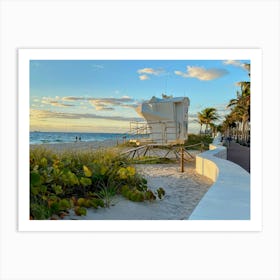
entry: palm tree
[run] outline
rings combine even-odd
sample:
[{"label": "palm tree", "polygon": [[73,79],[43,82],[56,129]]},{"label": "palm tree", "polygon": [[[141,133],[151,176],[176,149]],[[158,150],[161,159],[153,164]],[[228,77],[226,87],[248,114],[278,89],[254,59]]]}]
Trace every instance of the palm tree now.
[{"label": "palm tree", "polygon": [[241,88],[241,92],[237,91],[237,98],[233,99],[232,98],[227,106],[227,108],[231,108],[231,112],[230,114],[232,118],[236,123],[237,125],[241,124],[241,138],[243,142],[246,142],[248,137],[248,130],[250,118],[250,82],[240,82],[239,84]]},{"label": "palm tree", "polygon": [[210,123],[209,125],[211,129],[212,134],[215,135],[216,135],[217,131],[217,125],[214,123]]},{"label": "palm tree", "polygon": [[[217,120],[219,119],[219,117],[217,113],[217,109],[212,107],[208,107],[210,108],[205,108],[205,109],[198,113],[198,119],[200,123],[205,124],[205,134],[206,134],[208,130],[208,126],[213,123]],[[202,128],[202,125],[201,126]]]},{"label": "palm tree", "polygon": [[230,114],[228,115],[226,115],[224,120],[221,126],[222,126],[222,130],[225,135],[228,136],[233,132],[230,130],[236,126],[234,119],[234,117]]},{"label": "palm tree", "polygon": [[205,122],[202,114],[200,113],[198,113],[198,120],[196,120],[200,125],[200,136],[202,132],[202,127]]}]

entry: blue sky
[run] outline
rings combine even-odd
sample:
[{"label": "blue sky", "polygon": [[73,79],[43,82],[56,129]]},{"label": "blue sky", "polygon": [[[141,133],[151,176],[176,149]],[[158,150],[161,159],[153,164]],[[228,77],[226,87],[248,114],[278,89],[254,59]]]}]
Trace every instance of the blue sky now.
[{"label": "blue sky", "polygon": [[31,60],[30,65],[30,130],[51,131],[96,132],[127,132],[129,128],[129,121],[140,119],[135,110],[138,104],[155,96],[160,98],[163,93],[176,97],[185,96],[190,99],[189,118],[189,133],[196,133],[200,130],[196,121],[198,112],[207,107],[216,107],[221,118],[227,113],[226,106],[230,99],[235,98],[239,81],[247,81],[249,77],[245,64],[251,62],[246,60],[239,61],[233,60],[94,60]]}]

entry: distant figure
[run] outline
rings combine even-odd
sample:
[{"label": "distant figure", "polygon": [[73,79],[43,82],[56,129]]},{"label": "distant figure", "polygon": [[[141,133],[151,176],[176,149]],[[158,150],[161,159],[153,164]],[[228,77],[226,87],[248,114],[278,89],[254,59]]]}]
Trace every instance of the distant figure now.
[{"label": "distant figure", "polygon": [[227,143],[229,148],[230,147],[230,143],[232,140],[232,138],[230,134],[227,138]]},{"label": "distant figure", "polygon": [[81,137],[79,137],[79,141],[81,141]]},{"label": "distant figure", "polygon": [[78,140],[78,136],[76,136],[75,139],[76,139],[75,142],[79,141]]}]

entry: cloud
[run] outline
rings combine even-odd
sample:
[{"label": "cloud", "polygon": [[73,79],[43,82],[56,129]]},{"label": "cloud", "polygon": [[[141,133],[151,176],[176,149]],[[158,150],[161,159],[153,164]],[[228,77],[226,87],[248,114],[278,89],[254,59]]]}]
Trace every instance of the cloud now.
[{"label": "cloud", "polygon": [[123,96],[119,98],[98,98],[84,97],[80,97],[71,96],[67,97],[63,97],[62,100],[65,101],[71,102],[80,101],[87,101],[93,106],[94,106],[97,111],[110,111],[114,110],[114,106],[128,107],[130,105],[134,104],[135,100],[132,98],[128,96]]},{"label": "cloud", "polygon": [[83,97],[79,97],[69,96],[67,97],[63,97],[62,100],[65,101],[76,101],[85,100],[87,99]]},{"label": "cloud", "polygon": [[120,98],[125,99],[130,99],[131,101],[131,97],[127,96],[123,96]]},{"label": "cloud", "polygon": [[148,68],[145,68],[137,70],[137,73],[140,74],[139,79],[142,80],[146,80],[150,79],[150,75],[154,75],[157,76],[164,73],[165,72],[164,69],[158,69]]},{"label": "cloud", "polygon": [[200,80],[207,81],[213,80],[219,78],[228,74],[228,71],[224,69],[215,69],[217,68],[205,69],[204,67],[188,66],[187,65],[187,70],[186,72],[178,71],[179,70],[174,71],[175,74],[183,77],[184,78],[196,78]]},{"label": "cloud", "polygon": [[145,68],[144,68],[142,69],[137,70],[138,74],[145,74],[154,75],[158,75],[164,72],[164,70],[162,69]]},{"label": "cloud", "polygon": [[119,121],[140,121],[144,120],[141,118],[137,118],[131,117],[133,118],[128,117],[116,116],[103,116],[94,114],[84,113],[86,114],[76,113],[67,113],[55,112],[47,110],[41,110],[31,109],[30,112],[30,118],[39,120],[38,119],[42,120],[47,119],[103,119]]},{"label": "cloud", "polygon": [[250,64],[248,64],[244,63],[243,65],[242,63],[242,66],[245,70],[250,71]]},{"label": "cloud", "polygon": [[97,111],[111,111],[115,109],[111,107],[108,107],[108,105],[99,100],[89,100],[89,103],[94,106]]},{"label": "cloud", "polygon": [[241,66],[241,62],[236,60],[227,60],[222,62],[226,65]]},{"label": "cloud", "polygon": [[111,97],[107,98],[102,98],[84,97],[80,97],[71,96],[67,97],[63,97],[62,100],[65,101],[96,101],[106,103],[116,104],[124,102],[133,102],[134,100],[134,99],[128,96],[123,96],[119,98],[115,98]]},{"label": "cloud", "polygon": [[133,104],[126,104],[120,105],[125,108],[130,108],[134,109],[138,107],[140,103],[135,103]]},{"label": "cloud", "polygon": [[241,61],[235,60],[226,60],[222,62],[226,65],[232,65],[234,66],[243,68],[245,70],[250,71],[250,64],[239,62]]},{"label": "cloud", "polygon": [[147,75],[140,75],[139,78],[141,80],[148,80],[149,78],[149,76]]},{"label": "cloud", "polygon": [[70,104],[62,103],[56,100],[53,100],[49,98],[43,97],[43,100],[40,102],[43,104],[49,105],[57,107],[72,107],[75,105]]}]

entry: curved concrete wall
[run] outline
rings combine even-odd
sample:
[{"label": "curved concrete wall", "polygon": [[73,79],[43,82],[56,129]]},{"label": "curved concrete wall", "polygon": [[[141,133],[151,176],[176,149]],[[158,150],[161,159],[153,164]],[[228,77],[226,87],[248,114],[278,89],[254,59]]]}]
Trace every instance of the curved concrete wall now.
[{"label": "curved concrete wall", "polygon": [[189,218],[191,220],[250,220],[250,174],[240,166],[227,160],[227,148],[221,145],[220,139],[219,137],[214,139],[213,143],[210,145],[209,150],[197,155],[196,158],[196,171],[200,174],[212,179],[214,183],[199,203]]}]

